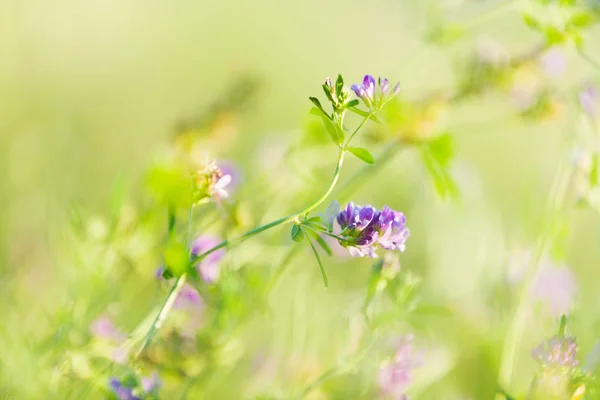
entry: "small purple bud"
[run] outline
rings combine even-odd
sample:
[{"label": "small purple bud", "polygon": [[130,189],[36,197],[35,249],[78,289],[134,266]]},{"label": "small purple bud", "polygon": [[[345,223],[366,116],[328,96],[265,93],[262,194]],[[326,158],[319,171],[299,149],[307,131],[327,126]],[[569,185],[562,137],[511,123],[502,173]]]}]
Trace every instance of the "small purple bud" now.
[{"label": "small purple bud", "polygon": [[399,81],[394,87],[392,91],[391,96],[396,96],[400,91],[401,89]]},{"label": "small purple bud", "polygon": [[375,79],[370,75],[365,75],[364,79],[363,80],[363,88],[366,93],[366,94],[369,99],[373,99],[374,98],[375,90]]},{"label": "small purple bud", "polygon": [[388,95],[389,89],[389,82],[387,78],[386,78],[382,80],[382,78],[379,78],[379,84],[381,92],[384,97]]}]

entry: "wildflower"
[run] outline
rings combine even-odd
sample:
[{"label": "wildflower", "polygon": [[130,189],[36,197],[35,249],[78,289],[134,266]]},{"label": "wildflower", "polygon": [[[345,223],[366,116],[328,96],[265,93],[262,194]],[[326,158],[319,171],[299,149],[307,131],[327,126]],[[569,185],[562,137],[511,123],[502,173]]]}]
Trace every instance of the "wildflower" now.
[{"label": "wildflower", "polygon": [[110,341],[119,343],[126,339],[126,335],[122,331],[115,327],[109,316],[103,315],[98,318],[92,322],[90,326],[90,330],[94,336],[98,338]]},{"label": "wildflower", "polygon": [[580,364],[576,358],[577,346],[574,338],[556,336],[540,344],[532,350],[531,354],[533,359],[539,363],[542,369],[540,374],[536,378],[536,383],[532,398],[546,400],[571,398],[572,391],[571,384],[572,371]]},{"label": "wildflower", "polygon": [[367,256],[372,257],[377,257],[375,251],[380,248],[391,250],[398,249],[403,252],[405,244],[410,232],[406,227],[406,219],[403,213],[395,211],[386,206],[380,211],[369,205],[363,206],[355,206],[351,201],[337,216],[337,220],[342,230],[339,236],[341,236],[340,244],[348,250],[352,256],[359,257]]},{"label": "wildflower", "polygon": [[573,337],[564,337],[554,336],[554,337],[542,343],[532,350],[531,354],[533,359],[539,363],[544,368],[560,369],[565,368],[569,369],[577,367],[579,363],[576,358],[577,352],[577,345]]},{"label": "wildflower", "polygon": [[110,388],[116,396],[117,399],[122,400],[140,400],[143,398],[136,396],[133,392],[134,388],[125,386],[122,382],[115,378],[112,378],[109,383]]},{"label": "wildflower", "polygon": [[159,389],[161,384],[160,377],[156,371],[154,371],[151,375],[147,377],[143,377],[141,380],[141,384],[143,389],[145,393],[151,393],[155,392]]},{"label": "wildflower", "polygon": [[194,193],[195,205],[212,199],[217,201],[228,197],[229,194],[226,188],[232,181],[232,176],[228,174],[224,174],[222,170],[218,167],[214,161],[209,161],[201,164],[198,169],[192,172],[192,176],[194,180]]},{"label": "wildflower", "polygon": [[413,335],[408,335],[400,339],[395,353],[392,359],[382,364],[378,374],[378,385],[382,396],[397,399],[404,400],[408,399],[406,392],[409,387],[412,380],[412,374],[414,369],[422,366],[422,358],[420,354],[415,353],[412,345]]},{"label": "wildflower", "polygon": [[[219,279],[220,273],[220,268],[219,263],[225,254],[224,250],[220,249],[208,255],[200,261],[197,268],[199,273],[204,281],[210,283],[211,283]],[[220,243],[219,239],[212,236],[204,235],[199,237],[192,243],[191,250],[192,255],[198,257],[204,252],[210,249]]]},{"label": "wildflower", "polygon": [[180,309],[187,309],[197,307],[201,305],[201,297],[197,290],[190,285],[186,283],[182,288],[175,301],[174,307]]},{"label": "wildflower", "polygon": [[571,270],[565,266],[558,267],[546,265],[541,268],[534,282],[532,289],[532,294],[533,298],[543,303],[547,310],[552,316],[557,317],[568,314],[573,306],[575,295],[578,289],[576,280]]},{"label": "wildflower", "polygon": [[373,110],[378,110],[390,99],[398,94],[400,90],[400,85],[398,82],[390,92],[389,80],[387,79],[378,78],[377,85],[373,76],[369,75],[365,75],[362,84],[355,84],[350,87],[355,93],[357,97],[361,98],[367,107]]},{"label": "wildflower", "polygon": [[596,87],[589,85],[587,88],[580,92],[579,99],[580,105],[582,109],[588,116],[593,117],[596,115],[599,95]]}]

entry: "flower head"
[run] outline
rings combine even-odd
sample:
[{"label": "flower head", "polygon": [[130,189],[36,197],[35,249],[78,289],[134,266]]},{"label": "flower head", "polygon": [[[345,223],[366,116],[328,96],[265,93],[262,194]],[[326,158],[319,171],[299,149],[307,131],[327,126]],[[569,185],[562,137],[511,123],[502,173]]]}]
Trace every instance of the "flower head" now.
[{"label": "flower head", "polygon": [[182,288],[174,302],[174,308],[181,309],[188,309],[198,307],[202,305],[202,300],[200,295],[196,289],[189,284],[185,284]]},{"label": "flower head", "polygon": [[575,296],[577,292],[578,288],[576,280],[571,270],[566,266],[557,267],[549,265],[541,268],[535,279],[532,289],[532,294],[533,298],[541,302],[552,316],[557,317],[568,314],[573,306]]},{"label": "flower head", "polygon": [[559,47],[552,47],[542,55],[540,59],[540,63],[541,67],[545,74],[551,78],[557,78],[564,75],[567,69],[567,62],[564,54]]},{"label": "flower head", "polygon": [[141,378],[141,384],[143,389],[145,393],[150,393],[155,392],[159,389],[161,384],[160,377],[156,371],[152,371],[154,372],[149,376]]},{"label": "flower head", "polygon": [[564,337],[554,336],[554,337],[542,343],[532,350],[531,354],[533,359],[539,363],[544,368],[556,368],[554,369],[568,368],[568,369],[577,367],[579,363],[576,358],[577,352],[577,345],[573,337]]},{"label": "flower head", "polygon": [[[204,281],[210,283],[218,280],[220,273],[220,268],[219,263],[225,253],[223,249],[221,249],[211,253],[201,260],[197,267],[199,273]],[[195,239],[191,247],[191,252],[193,256],[198,256],[220,243],[219,239],[213,236],[207,235],[203,235]]]},{"label": "flower head", "polygon": [[195,204],[199,204],[205,201],[212,199],[217,201],[228,197],[229,195],[227,188],[232,181],[232,176],[223,172],[214,161],[208,161],[200,165],[192,174],[194,182],[194,194]]},{"label": "flower head", "polygon": [[125,386],[122,382],[115,378],[112,378],[109,383],[110,388],[116,397],[120,400],[141,400],[141,397],[134,395],[133,390],[135,388]]},{"label": "flower head", "polygon": [[340,245],[345,246],[352,256],[361,257],[366,256],[373,257],[377,257],[375,251],[380,248],[391,250],[397,249],[403,251],[405,247],[405,243],[410,233],[406,226],[406,219],[403,213],[395,211],[386,206],[380,211],[369,205],[363,206],[355,206],[351,201],[337,216],[337,220],[342,230],[339,236],[341,236]]},{"label": "flower head", "polygon": [[405,392],[409,387],[412,380],[412,371],[422,365],[422,358],[420,354],[415,352],[412,345],[413,335],[408,335],[400,339],[395,353],[392,359],[382,364],[379,371],[378,378],[378,384],[380,391],[383,396],[402,400],[407,399]]},{"label": "flower head", "polygon": [[389,81],[385,78],[380,78],[376,81],[374,77],[370,75],[365,75],[362,84],[355,84],[350,87],[355,93],[357,97],[361,98],[367,107],[374,110],[378,110],[390,99],[398,94],[400,90],[400,84],[398,83],[390,90]]},{"label": "flower head", "polygon": [[91,333],[98,338],[114,342],[119,343],[126,339],[126,335],[122,331],[115,327],[111,319],[107,315],[102,315],[91,323],[90,328]]}]

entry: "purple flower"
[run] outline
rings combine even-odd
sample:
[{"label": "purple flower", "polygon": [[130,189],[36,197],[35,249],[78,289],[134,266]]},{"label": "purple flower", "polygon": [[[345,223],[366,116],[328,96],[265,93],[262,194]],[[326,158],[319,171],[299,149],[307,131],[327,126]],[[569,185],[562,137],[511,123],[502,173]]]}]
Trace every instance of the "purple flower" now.
[{"label": "purple flower", "polygon": [[580,106],[583,110],[588,116],[593,117],[596,115],[597,111],[598,98],[599,96],[598,91],[595,86],[589,85],[587,88],[580,92],[579,97]]},{"label": "purple flower", "polygon": [[386,206],[380,211],[369,205],[363,206],[355,206],[351,201],[337,216],[337,220],[342,230],[339,234],[343,238],[338,242],[347,249],[352,256],[359,257],[367,256],[372,257],[377,257],[375,251],[379,248],[390,250],[396,249],[403,251],[405,247],[405,243],[410,233],[406,226],[406,219],[403,213],[395,211]]},{"label": "purple flower", "polygon": [[390,92],[389,81],[386,79],[380,77],[376,83],[375,78],[370,75],[365,75],[362,84],[355,84],[350,87],[355,93],[357,97],[361,98],[367,107],[376,110],[380,108],[390,99],[398,94],[400,90],[400,85],[398,82]]},{"label": "purple flower", "polygon": [[408,335],[400,339],[395,353],[392,359],[384,363],[380,368],[378,375],[378,385],[381,393],[384,397],[388,397],[396,399],[407,399],[406,392],[409,387],[412,380],[412,374],[414,369],[422,366],[422,359],[421,354],[415,352],[412,346],[413,336]]},{"label": "purple flower", "polygon": [[239,168],[235,164],[231,162],[219,162],[219,167],[224,177],[226,176],[230,176],[230,181],[227,186],[227,191],[230,193],[236,190],[241,180],[241,176]]},{"label": "purple flower", "polygon": [[[204,281],[210,283],[215,282],[220,277],[220,268],[219,263],[225,253],[224,249],[220,249],[211,253],[201,260],[197,268],[199,273]],[[208,250],[219,244],[221,241],[214,236],[204,235],[199,237],[192,243],[191,250],[192,255],[197,257]]]},{"label": "purple flower", "polygon": [[540,364],[544,368],[568,368],[568,369],[577,367],[579,363],[576,358],[577,352],[577,345],[573,337],[563,337],[555,336],[539,345],[531,351],[532,358]]},{"label": "purple flower", "polygon": [[150,393],[155,392],[159,389],[161,384],[160,377],[156,371],[154,371],[151,375],[147,377],[143,377],[141,380],[141,384],[143,389],[145,393]]},{"label": "purple flower", "polygon": [[189,309],[203,306],[202,305],[202,300],[200,295],[196,289],[189,284],[185,284],[182,288],[176,299],[175,298],[174,307],[178,309]]},{"label": "purple flower", "polygon": [[563,75],[566,71],[567,67],[567,63],[564,54],[560,49],[556,47],[552,47],[541,56],[540,60],[540,64],[545,74],[552,78],[557,78]]},{"label": "purple flower", "polygon": [[557,267],[545,265],[540,270],[535,279],[532,289],[532,294],[533,298],[541,302],[552,316],[557,317],[568,314],[573,306],[574,298],[578,288],[576,280],[571,270],[567,266]]},{"label": "purple flower", "polygon": [[111,319],[107,315],[102,315],[92,322],[90,326],[90,330],[94,336],[98,338],[114,342],[119,343],[126,339],[126,335],[122,331],[115,327]]},{"label": "purple flower", "polygon": [[124,386],[118,379],[112,378],[109,383],[110,388],[119,400],[141,400],[141,397],[135,396],[133,393],[133,388]]}]

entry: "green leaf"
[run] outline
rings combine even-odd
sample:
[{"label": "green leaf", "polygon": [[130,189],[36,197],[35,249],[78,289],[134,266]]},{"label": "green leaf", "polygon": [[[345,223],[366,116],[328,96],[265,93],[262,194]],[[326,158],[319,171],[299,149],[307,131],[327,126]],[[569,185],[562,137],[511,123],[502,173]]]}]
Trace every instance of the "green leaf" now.
[{"label": "green leaf", "polygon": [[578,28],[586,28],[592,25],[596,22],[594,14],[586,10],[581,10],[572,14],[567,21],[566,25]]},{"label": "green leaf", "polygon": [[314,231],[310,230],[310,233],[324,251],[330,256],[333,254],[331,248],[320,234]]},{"label": "green leaf", "polygon": [[429,147],[431,150],[433,156],[440,165],[446,168],[450,163],[454,156],[454,140],[450,134],[442,134],[442,135],[430,142],[429,143]]},{"label": "green leaf", "polygon": [[558,336],[560,337],[564,337],[565,335],[567,322],[567,318],[566,315],[562,315],[558,332]]},{"label": "green leaf", "polygon": [[304,238],[304,233],[302,229],[299,225],[294,224],[292,227],[291,233],[291,237],[293,241],[297,242],[301,242]]},{"label": "green leaf", "polygon": [[354,99],[352,100],[346,104],[346,108],[350,108],[358,106],[360,102],[359,101],[358,99]]},{"label": "green leaf", "polygon": [[563,43],[565,39],[565,35],[559,29],[554,26],[551,26],[551,25],[546,27],[544,31],[546,39],[546,41],[548,45],[553,45]]},{"label": "green leaf", "polygon": [[326,96],[333,105],[335,102],[330,91],[329,90],[328,86],[325,84],[323,84],[322,87],[324,91]]},{"label": "green leaf", "polygon": [[314,254],[318,263],[321,272],[325,287],[328,287],[328,279],[327,274],[317,250],[314,245],[310,238],[307,235],[307,239]]},{"label": "green leaf", "polygon": [[528,27],[534,30],[539,31],[541,30],[541,26],[537,19],[533,16],[529,14],[523,13],[522,17],[524,21]]},{"label": "green leaf", "polygon": [[338,76],[336,82],[336,92],[338,95],[338,96],[342,93],[344,82],[343,78],[341,74],[338,74]]},{"label": "green leaf", "polygon": [[458,193],[458,189],[454,181],[448,172],[447,169],[453,156],[453,149],[451,137],[447,134],[434,141],[424,145],[421,149],[422,158],[427,169],[432,178],[435,190],[444,199],[452,197],[457,197]]},{"label": "green leaf", "polygon": [[[318,115],[324,115],[328,118],[330,118],[330,117],[326,111],[323,108],[318,98],[314,97],[309,97],[309,99],[316,107],[320,112],[322,114],[315,114]],[[311,112],[312,114],[312,110],[311,108]]]},{"label": "green leaf", "polygon": [[335,143],[339,145],[343,143],[344,138],[343,137],[338,130],[329,119],[323,116],[322,119],[327,131],[334,142]]},{"label": "green leaf", "polygon": [[[369,112],[353,107],[349,107],[348,110],[356,114],[365,118],[369,116]],[[379,124],[381,124],[381,121],[374,115],[372,115],[368,118],[371,120]]]},{"label": "green leaf", "polygon": [[350,147],[346,149],[355,156],[365,162],[369,164],[374,164],[374,159],[371,153],[367,150],[363,148],[354,147]]},{"label": "green leaf", "polygon": [[175,240],[171,240],[167,245],[163,253],[164,259],[165,264],[168,269],[173,275],[178,277],[187,272],[189,265],[190,265],[189,252],[185,245],[180,242]]}]

